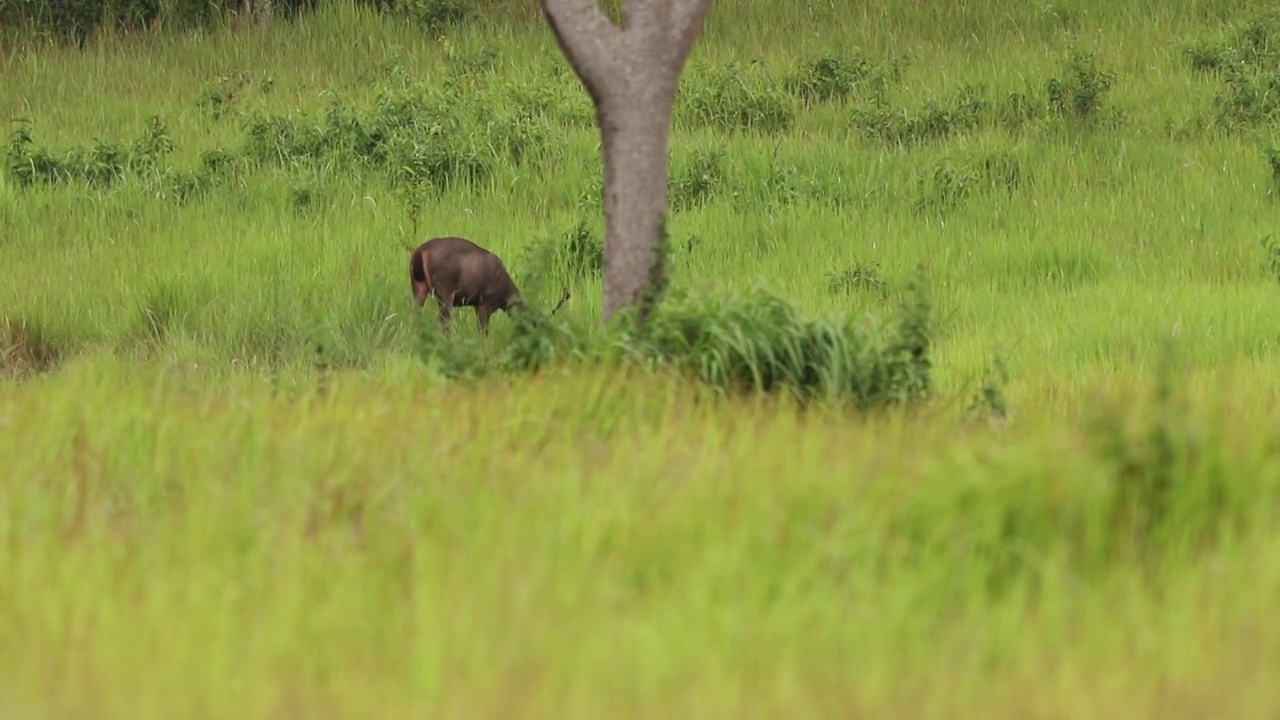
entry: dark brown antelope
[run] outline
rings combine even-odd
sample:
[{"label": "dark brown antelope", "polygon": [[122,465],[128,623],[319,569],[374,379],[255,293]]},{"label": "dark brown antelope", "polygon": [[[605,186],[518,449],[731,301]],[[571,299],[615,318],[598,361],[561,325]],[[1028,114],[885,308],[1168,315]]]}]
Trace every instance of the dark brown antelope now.
[{"label": "dark brown antelope", "polygon": [[[442,328],[448,327],[454,307],[475,307],[480,331],[487,336],[490,316],[497,310],[509,312],[523,303],[518,289],[498,256],[464,238],[450,236],[430,239],[410,253],[409,269],[416,310],[421,310],[428,296],[435,296],[439,306],[439,320]],[[551,312],[555,313],[569,298],[570,292],[566,286],[560,300]]]}]

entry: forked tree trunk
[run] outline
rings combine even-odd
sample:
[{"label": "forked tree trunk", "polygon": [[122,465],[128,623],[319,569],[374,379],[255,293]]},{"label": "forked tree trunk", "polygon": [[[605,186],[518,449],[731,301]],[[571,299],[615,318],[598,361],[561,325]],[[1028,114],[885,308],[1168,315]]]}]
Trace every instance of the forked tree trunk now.
[{"label": "forked tree trunk", "polygon": [[619,28],[604,14],[595,0],[542,0],[543,9],[560,47],[592,99],[602,136],[604,173],[606,230],[604,281],[604,319],[633,304],[660,279],[663,271],[656,254],[667,209],[668,156],[671,116],[680,76],[712,0],[625,0],[623,28]]}]

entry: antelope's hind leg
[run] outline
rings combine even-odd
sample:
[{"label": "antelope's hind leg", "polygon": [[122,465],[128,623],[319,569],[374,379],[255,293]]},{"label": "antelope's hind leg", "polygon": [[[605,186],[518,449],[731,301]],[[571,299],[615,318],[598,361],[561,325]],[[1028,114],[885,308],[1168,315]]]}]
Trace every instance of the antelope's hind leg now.
[{"label": "antelope's hind leg", "polygon": [[478,325],[482,335],[488,336],[489,324],[489,320],[495,309],[491,306],[483,303],[477,306],[477,317]]}]

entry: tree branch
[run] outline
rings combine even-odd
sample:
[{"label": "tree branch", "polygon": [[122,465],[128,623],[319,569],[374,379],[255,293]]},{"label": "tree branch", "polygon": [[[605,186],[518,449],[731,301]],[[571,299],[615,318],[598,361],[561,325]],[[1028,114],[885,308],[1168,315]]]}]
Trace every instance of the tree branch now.
[{"label": "tree branch", "polygon": [[671,6],[668,17],[671,36],[674,40],[673,59],[681,69],[690,53],[704,25],[712,0],[670,0]]},{"label": "tree branch", "polygon": [[562,51],[581,80],[597,106],[601,105],[614,83],[618,65],[617,61],[623,45],[623,31],[606,16],[595,0],[542,0],[543,11]]}]

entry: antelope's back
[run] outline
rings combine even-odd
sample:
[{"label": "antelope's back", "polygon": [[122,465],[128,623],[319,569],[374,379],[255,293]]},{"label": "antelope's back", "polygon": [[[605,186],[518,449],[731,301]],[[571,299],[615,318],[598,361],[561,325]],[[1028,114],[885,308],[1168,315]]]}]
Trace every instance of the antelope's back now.
[{"label": "antelope's back", "polygon": [[434,239],[425,244],[430,260],[433,280],[436,284],[458,290],[461,300],[477,300],[490,289],[491,284],[500,277],[505,276],[505,268],[497,255],[464,238],[449,236]]}]

